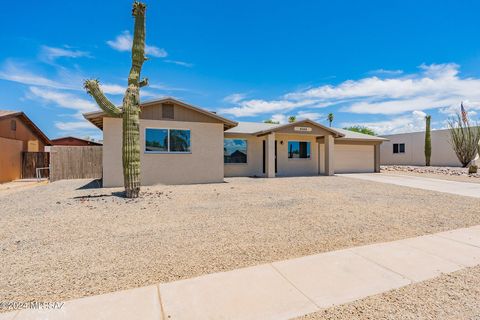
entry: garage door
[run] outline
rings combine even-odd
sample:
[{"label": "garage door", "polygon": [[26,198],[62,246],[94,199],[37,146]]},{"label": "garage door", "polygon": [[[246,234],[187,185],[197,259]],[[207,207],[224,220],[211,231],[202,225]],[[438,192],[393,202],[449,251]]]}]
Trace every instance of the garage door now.
[{"label": "garage door", "polygon": [[335,144],[335,173],[353,173],[370,172],[374,172],[374,145],[341,145]]}]

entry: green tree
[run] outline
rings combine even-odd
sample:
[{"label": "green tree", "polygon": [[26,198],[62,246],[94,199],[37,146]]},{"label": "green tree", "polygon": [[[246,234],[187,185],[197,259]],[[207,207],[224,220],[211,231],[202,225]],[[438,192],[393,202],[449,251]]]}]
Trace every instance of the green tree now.
[{"label": "green tree", "polygon": [[431,140],[431,123],[430,125],[431,120],[431,116],[427,115],[425,118],[426,122],[425,141],[424,150],[425,158],[425,162],[426,166],[430,166],[430,162],[432,149]]},{"label": "green tree", "polygon": [[289,116],[288,121],[290,123],[292,123],[296,121],[296,116]]},{"label": "green tree", "polygon": [[100,87],[99,81],[95,79],[85,81],[84,86],[86,90],[95,100],[101,109],[111,117],[122,118],[123,120],[122,125],[123,129],[122,138],[122,155],[125,196],[128,198],[135,198],[139,196],[140,188],[140,143],[139,139],[140,135],[139,126],[140,102],[140,88],[148,85],[148,79],[140,79],[141,69],[146,58],[145,53],[145,20],[146,4],[136,1],[133,4],[132,14],[134,18],[134,33],[132,47],[132,63],[128,79],[128,85],[123,100],[122,108],[116,107],[104,94]]},{"label": "green tree", "polygon": [[279,121],[275,121],[271,119],[267,119],[269,120],[264,120],[264,123],[275,124],[279,124]]},{"label": "green tree", "polygon": [[357,126],[346,127],[343,129],[347,130],[364,134],[375,136],[376,134],[373,130],[369,128],[364,126],[356,125]]},{"label": "green tree", "polygon": [[331,128],[332,124],[332,123],[334,119],[334,115],[333,113],[329,113],[327,117],[327,120],[329,121],[329,125]]}]

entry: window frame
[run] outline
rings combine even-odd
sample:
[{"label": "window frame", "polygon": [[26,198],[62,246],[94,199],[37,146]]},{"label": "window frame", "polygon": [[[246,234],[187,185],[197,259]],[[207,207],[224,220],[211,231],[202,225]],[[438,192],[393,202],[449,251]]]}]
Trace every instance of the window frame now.
[{"label": "window frame", "polygon": [[224,146],[225,144],[225,140],[240,140],[245,141],[246,145],[246,162],[225,162],[225,159],[224,161],[224,165],[248,165],[249,158],[248,153],[248,139],[244,138],[224,138]]},{"label": "window frame", "polygon": [[[404,154],[406,153],[405,149],[406,151],[406,144],[404,143],[394,143],[392,144],[393,148],[392,153],[395,154]],[[395,144],[397,147],[397,152],[395,152]],[[403,151],[401,151],[401,147],[399,146],[403,145]]]},{"label": "window frame", "polygon": [[[287,140],[287,159],[290,160],[311,160],[312,158],[312,154],[311,141],[305,140]],[[310,149],[309,156],[304,158],[298,157],[299,158],[289,157],[289,148],[288,146],[290,142],[296,142],[301,143],[299,142],[304,142],[310,145]]]},{"label": "window frame", "polygon": [[[166,128],[150,127],[146,127],[144,131],[144,154],[191,154],[192,152],[191,133],[191,129],[179,128]],[[167,150],[169,151],[150,151],[146,150],[147,132],[148,129],[157,130],[167,130]],[[172,130],[180,130],[189,131],[190,136],[189,139],[189,151],[170,151],[170,131]]]}]

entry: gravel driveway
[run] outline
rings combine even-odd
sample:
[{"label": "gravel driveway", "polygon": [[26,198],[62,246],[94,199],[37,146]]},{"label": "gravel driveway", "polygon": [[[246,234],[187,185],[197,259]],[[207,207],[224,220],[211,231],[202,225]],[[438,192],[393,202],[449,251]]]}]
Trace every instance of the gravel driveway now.
[{"label": "gravel driveway", "polygon": [[81,188],[89,182],[82,180],[61,181],[0,196],[0,275],[0,300],[62,300],[169,281],[204,274],[375,242],[387,241],[480,224],[480,199],[470,198],[340,177],[298,177],[294,178],[261,179],[239,178],[227,179],[227,183],[183,186],[159,186],[144,188],[143,198],[128,200],[116,196],[120,189],[95,189]]}]

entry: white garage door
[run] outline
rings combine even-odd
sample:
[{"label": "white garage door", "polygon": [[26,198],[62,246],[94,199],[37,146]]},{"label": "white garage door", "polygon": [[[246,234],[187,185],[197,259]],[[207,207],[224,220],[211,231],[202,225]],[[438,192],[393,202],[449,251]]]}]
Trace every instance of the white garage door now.
[{"label": "white garage door", "polygon": [[335,173],[353,173],[370,172],[374,172],[374,145],[341,145],[335,144],[335,157],[334,161],[335,165]]}]

